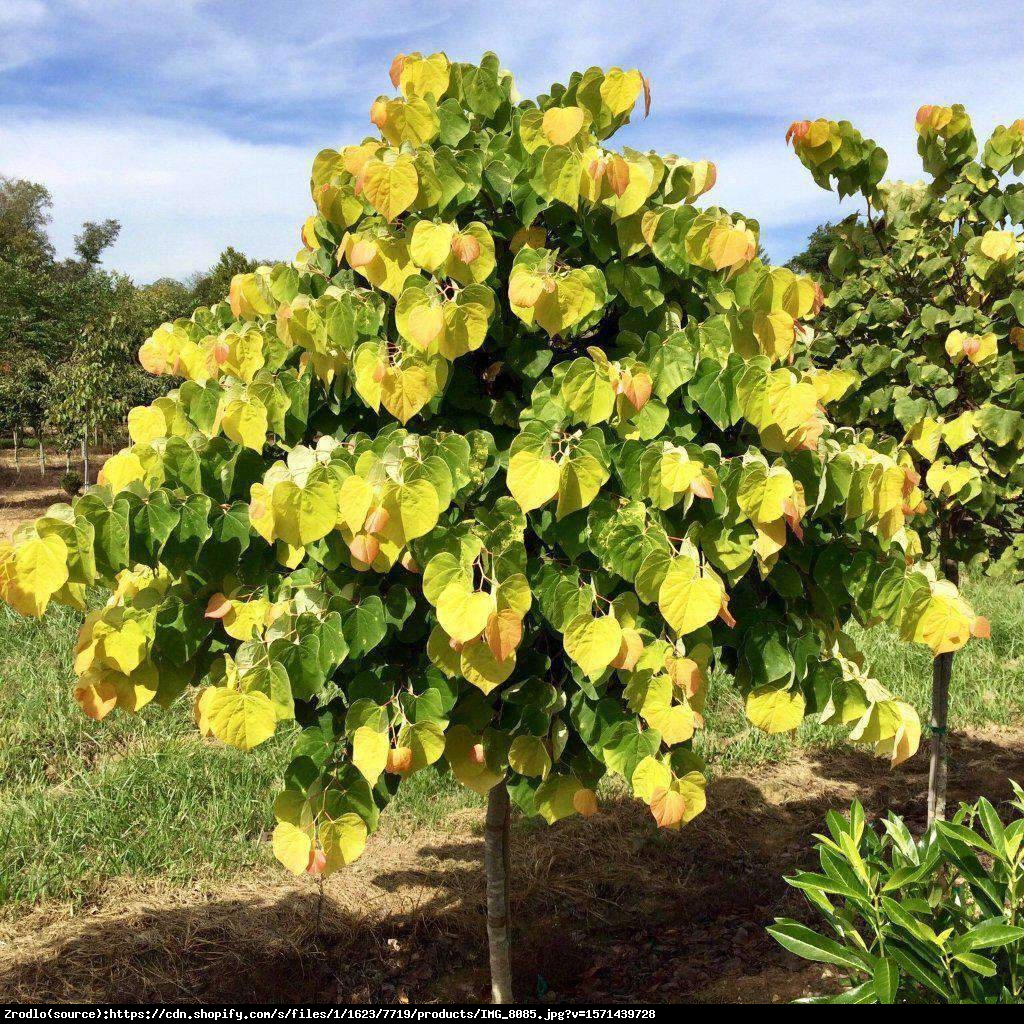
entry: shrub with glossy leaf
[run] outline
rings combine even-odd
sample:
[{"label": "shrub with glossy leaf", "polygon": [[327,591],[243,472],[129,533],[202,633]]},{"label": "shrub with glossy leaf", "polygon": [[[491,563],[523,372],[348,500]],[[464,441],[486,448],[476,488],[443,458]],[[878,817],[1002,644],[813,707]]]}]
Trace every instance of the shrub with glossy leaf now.
[{"label": "shrub with glossy leaf", "polygon": [[938,519],[933,541],[941,539],[942,557],[961,563],[992,560],[995,569],[1019,573],[1024,566],[1024,242],[1024,186],[1012,179],[1024,169],[1024,120],[997,127],[981,151],[964,107],[922,106],[917,116],[918,149],[930,180],[910,183],[881,180],[888,160],[884,151],[845,122],[819,121],[794,123],[787,137],[820,186],[847,195],[858,193],[867,201],[867,230],[855,216],[834,229],[843,238],[828,258],[827,293],[811,354],[815,363],[856,375],[862,382],[832,407],[838,422],[870,426],[905,443],[927,488]]},{"label": "shrub with glossy leaf", "polygon": [[623,777],[661,825],[676,828],[704,809],[704,768],[691,749],[713,663],[734,675],[753,723],[774,733],[795,728],[807,713],[851,725],[854,738],[899,761],[919,743],[917,714],[874,681],[842,624],[883,619],[934,649],[969,636],[975,616],[957,593],[915,562],[919,544],[904,519],[920,496],[891,445],[872,447],[830,424],[823,407],[850,385],[842,374],[797,372],[785,364],[820,298],[812,281],[757,260],[757,222],[695,201],[715,183],[714,165],[607,145],[648,94],[640,72],[591,69],[533,101],[521,101],[493,54],[476,66],[415,54],[397,58],[390,73],[399,95],[375,100],[370,117],[382,135],[316,156],[310,185],[318,213],[307,220],[296,260],[234,277],[228,301],[158,329],[139,352],[147,371],[184,378],[173,392],[128,417],[132,445],[106,462],[99,486],[22,530],[0,553],[0,594],[23,613],[42,614],[50,600],[75,603],[97,581],[114,591],[107,607],[88,616],[78,646],[76,699],[92,717],[172,700],[194,686],[199,729],[237,747],[252,748],[295,719],[295,753],[276,807],[275,853],[291,870],[332,870],[356,858],[401,779],[443,759],[462,783],[481,793],[504,781],[523,812],[550,820],[596,811],[595,785],[608,770]]},{"label": "shrub with glossy leaf", "polygon": [[818,836],[821,873],[804,872],[787,879],[821,913],[834,939],[793,920],[779,919],[767,930],[788,950],[811,961],[837,966],[849,986],[839,995],[809,1001],[836,1003],[1024,1003],[1024,816],[1024,790],[1012,782],[1016,796],[1010,804],[1012,819],[1004,824],[990,802],[983,798],[974,806],[962,805],[951,822],[938,821],[923,839],[915,840],[902,820],[891,814],[877,829],[866,824],[862,805],[853,803],[848,819],[830,811],[827,836]]}]

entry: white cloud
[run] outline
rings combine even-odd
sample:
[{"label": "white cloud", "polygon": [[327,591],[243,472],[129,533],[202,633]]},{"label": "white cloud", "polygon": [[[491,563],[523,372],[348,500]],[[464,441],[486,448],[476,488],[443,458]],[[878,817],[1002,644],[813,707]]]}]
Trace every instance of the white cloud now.
[{"label": "white cloud", "polygon": [[28,64],[52,52],[56,46],[53,42],[40,37],[48,16],[46,5],[40,0],[0,0],[0,73]]},{"label": "white cloud", "polygon": [[46,19],[47,12],[46,5],[40,0],[3,0],[0,4],[0,27],[6,29],[36,26]]},{"label": "white cloud", "polygon": [[[67,248],[80,220],[111,215],[123,220],[124,234],[109,260],[141,279],[164,273],[185,273],[209,264],[225,243],[270,256],[291,252],[298,224],[307,211],[308,164],[317,149],[362,137],[370,100],[390,88],[385,71],[395,51],[446,49],[454,59],[477,59],[486,48],[496,50],[528,96],[590,64],[640,66],[654,81],[653,116],[623,132],[623,142],[715,160],[720,170],[715,200],[759,218],[769,243],[840,213],[834,197],[816,187],[782,141],[789,121],[823,115],[851,120],[889,150],[893,175],[918,177],[912,116],[921,102],[965,102],[981,133],[1024,114],[1018,2],[1011,0],[938,4],[916,0],[894,7],[889,0],[792,0],[784,5],[741,0],[702,4],[657,0],[631,6],[609,0],[562,0],[555,16],[548,0],[485,5],[465,0],[375,0],[356,5],[347,0],[309,0],[256,6],[191,0],[0,0],[0,74],[12,62],[52,89],[56,72],[30,63],[40,56],[68,57],[84,80],[91,107],[70,114],[8,113],[0,99],[0,169],[41,180],[54,189],[57,242]],[[81,66],[103,69],[95,82]]]},{"label": "white cloud", "polygon": [[229,243],[258,258],[288,257],[300,247],[298,230],[311,208],[307,184],[312,155],[305,147],[261,144],[232,140],[216,132],[172,121],[149,119],[126,124],[55,118],[43,120],[9,119],[0,124],[0,165],[6,174],[43,181],[54,195],[53,235],[60,251],[69,252],[83,220],[114,216],[123,222],[122,234],[105,261],[109,266],[127,271],[140,282],[167,275],[183,276],[209,265]]}]

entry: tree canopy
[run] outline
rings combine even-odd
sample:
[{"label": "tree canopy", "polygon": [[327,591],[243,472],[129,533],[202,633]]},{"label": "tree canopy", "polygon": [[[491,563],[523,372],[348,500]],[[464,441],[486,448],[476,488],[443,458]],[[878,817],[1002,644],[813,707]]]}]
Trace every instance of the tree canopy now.
[{"label": "tree canopy", "polygon": [[275,853],[290,870],[334,870],[356,857],[403,778],[439,761],[478,793],[504,783],[523,812],[550,820],[597,810],[596,784],[608,771],[620,776],[663,827],[679,827],[704,809],[705,767],[694,750],[712,671],[732,678],[753,724],[772,733],[794,729],[807,714],[850,725],[852,737],[899,762],[919,745],[918,715],[873,678],[845,623],[888,621],[904,638],[942,652],[965,644],[979,621],[955,589],[919,561],[920,543],[908,520],[922,501],[913,470],[892,443],[833,426],[825,410],[858,385],[854,374],[791,367],[822,297],[813,280],[759,261],[757,221],[698,201],[716,182],[713,164],[607,144],[651,96],[640,71],[592,68],[526,101],[492,53],[473,65],[414,53],[397,57],[390,72],[397,94],[377,98],[369,114],[380,135],[316,155],[310,182],[315,207],[295,260],[233,276],[227,299],[159,327],[140,349],[142,367],[177,386],[127,417],[132,444],[106,463],[99,486],[20,531],[0,552],[0,596],[25,614],[41,614],[51,600],[81,604],[89,584],[111,589],[107,605],[88,614],[76,649],[77,700],[91,717],[173,701],[192,686],[199,730],[246,750],[289,728],[295,745],[276,807]]},{"label": "tree canopy", "polygon": [[888,160],[884,151],[845,122],[799,122],[789,130],[797,155],[823,187],[861,196],[866,201],[866,221],[848,220],[830,231],[836,242],[827,258],[827,295],[810,355],[815,364],[854,374],[862,383],[833,407],[840,422],[870,426],[905,443],[926,486],[936,523],[926,534],[934,549],[943,534],[943,557],[959,562],[989,562],[991,568],[1019,573],[1024,563],[1024,248],[1018,231],[1024,220],[1024,186],[1012,178],[1024,169],[1024,120],[997,127],[980,152],[971,122],[963,107],[922,106],[916,120],[918,148],[928,180],[911,183],[881,180]]}]

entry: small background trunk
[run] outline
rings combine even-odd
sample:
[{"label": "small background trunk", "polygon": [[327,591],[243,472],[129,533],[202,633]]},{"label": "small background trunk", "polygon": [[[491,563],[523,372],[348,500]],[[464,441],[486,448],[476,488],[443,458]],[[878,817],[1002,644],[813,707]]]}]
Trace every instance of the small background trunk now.
[{"label": "small background trunk", "polygon": [[509,853],[508,846],[510,819],[510,804],[507,789],[503,782],[491,788],[488,794],[485,828],[485,864],[487,911],[487,927],[492,988],[492,1001],[496,1004],[513,1003],[509,927],[508,878]]},{"label": "small background trunk", "polygon": [[89,469],[89,450],[87,436],[84,435],[81,442],[82,473],[83,483],[83,487],[88,487],[90,484]]}]

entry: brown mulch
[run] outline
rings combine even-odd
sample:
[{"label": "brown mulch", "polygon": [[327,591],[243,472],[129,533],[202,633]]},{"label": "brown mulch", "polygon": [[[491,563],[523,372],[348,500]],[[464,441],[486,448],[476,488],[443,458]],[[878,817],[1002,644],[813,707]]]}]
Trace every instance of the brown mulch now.
[{"label": "brown mulch", "polygon": [[[805,903],[781,877],[811,863],[810,834],[821,829],[825,812],[859,797],[871,814],[902,813],[916,827],[923,825],[927,761],[924,752],[897,772],[859,751],[809,751],[781,765],[715,780],[706,814],[680,833],[657,833],[645,808],[632,802],[619,803],[586,822],[574,818],[549,828],[521,822],[514,829],[512,865],[515,974],[521,999],[561,1002],[780,1002],[834,985],[828,973],[780,950],[763,929],[776,915],[805,915]],[[486,1000],[488,989],[479,814],[466,811],[441,830],[423,830],[400,842],[382,832],[352,869],[327,880],[322,906],[315,883],[266,872],[222,887],[112,884],[96,904],[74,914],[59,907],[41,907],[0,929],[0,1000],[87,1002],[401,1002]],[[1024,778],[1024,728],[975,730],[953,740],[950,787],[952,800],[1009,796],[1008,778]]]}]

